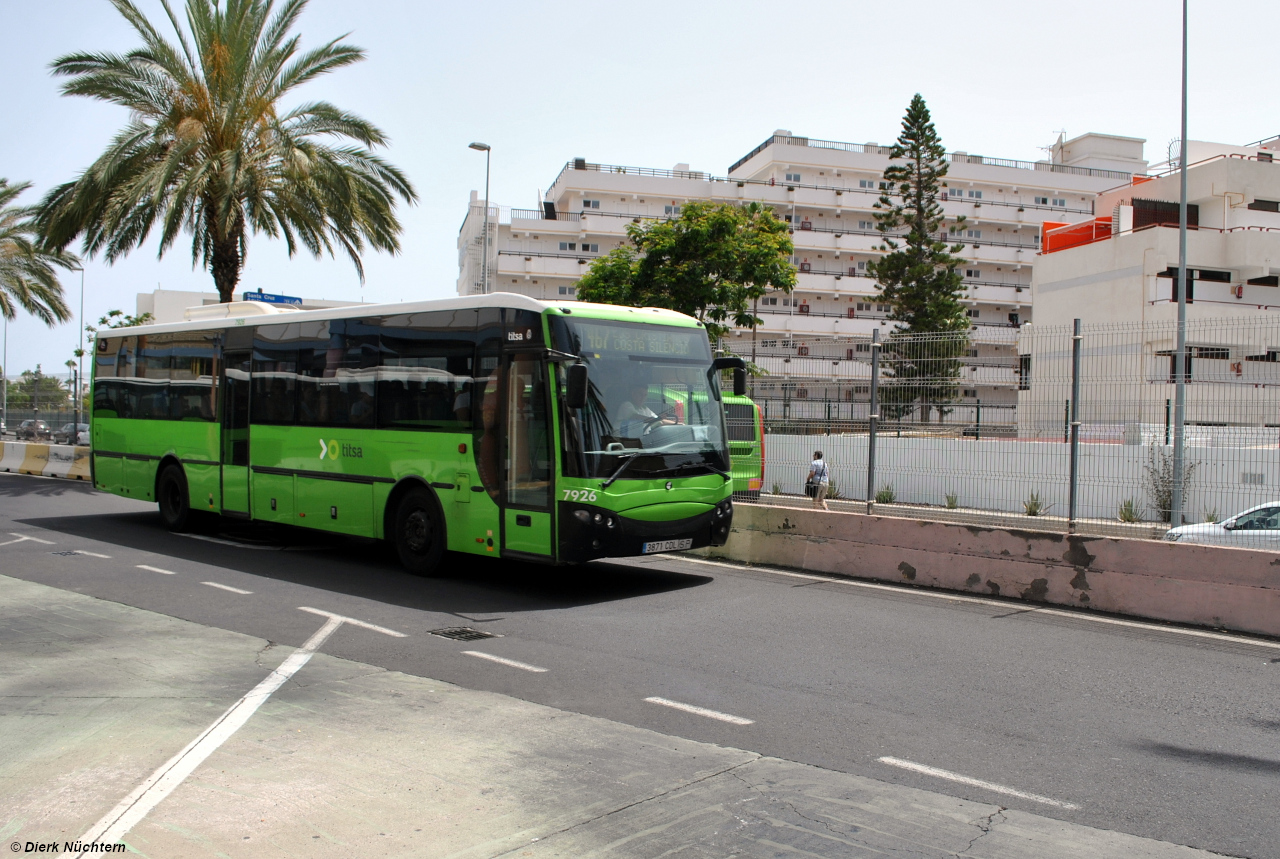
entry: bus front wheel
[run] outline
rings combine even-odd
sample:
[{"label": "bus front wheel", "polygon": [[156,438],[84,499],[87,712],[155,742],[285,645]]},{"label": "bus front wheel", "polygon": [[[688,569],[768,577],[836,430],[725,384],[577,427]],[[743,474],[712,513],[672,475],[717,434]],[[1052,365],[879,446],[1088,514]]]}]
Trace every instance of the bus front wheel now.
[{"label": "bus front wheel", "polygon": [[395,514],[393,540],[400,560],[407,570],[416,575],[423,576],[431,575],[437,570],[445,549],[445,531],[443,521],[433,495],[425,489],[414,489],[405,494],[399,503]]},{"label": "bus front wheel", "polygon": [[183,531],[188,527],[191,517],[187,482],[182,469],[176,465],[169,465],[162,472],[157,483],[157,499],[162,519],[166,527],[172,531]]}]

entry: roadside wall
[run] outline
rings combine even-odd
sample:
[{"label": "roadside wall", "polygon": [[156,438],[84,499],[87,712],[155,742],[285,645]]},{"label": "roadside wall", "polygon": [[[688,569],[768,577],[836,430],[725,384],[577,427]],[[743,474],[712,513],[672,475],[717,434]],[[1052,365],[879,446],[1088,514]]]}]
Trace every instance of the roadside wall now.
[{"label": "roadside wall", "polygon": [[[960,507],[1022,514],[1023,504],[1034,491],[1048,504],[1053,515],[1065,515],[1068,508],[1069,445],[1047,441],[902,437],[884,433],[877,438],[876,488],[892,486],[898,503],[943,505],[947,493],[956,493]],[[1186,457],[1194,466],[1184,509],[1188,522],[1204,521],[1208,512],[1216,511],[1218,519],[1280,498],[1280,452],[1273,437],[1265,448],[1257,438],[1242,438],[1239,428],[1190,428]],[[1148,497],[1145,473],[1154,443],[1168,453],[1150,427],[1136,429],[1132,438],[1142,444],[1082,443],[1080,447],[1079,517],[1116,520],[1118,508],[1123,501],[1133,499],[1153,519],[1155,503]],[[866,496],[868,436],[767,434],[764,486],[766,492],[776,485],[782,493],[801,494],[815,449],[822,451],[843,498],[863,499]],[[1225,429],[1238,430],[1235,436],[1225,435]],[[1258,442],[1256,446],[1226,445]]]},{"label": "roadside wall", "polygon": [[12,442],[3,442],[0,457],[0,471],[84,480],[90,480],[89,446],[58,445]]},{"label": "roadside wall", "polygon": [[886,517],[738,504],[735,508],[732,534],[726,546],[701,550],[705,556],[876,580],[1093,609],[1146,618],[1280,636],[1280,555],[1261,551],[992,528]]}]

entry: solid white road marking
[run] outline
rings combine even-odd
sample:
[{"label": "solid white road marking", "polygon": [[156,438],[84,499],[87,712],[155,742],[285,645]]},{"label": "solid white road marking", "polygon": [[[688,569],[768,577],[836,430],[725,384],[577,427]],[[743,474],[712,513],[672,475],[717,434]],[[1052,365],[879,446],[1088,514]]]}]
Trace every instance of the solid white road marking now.
[{"label": "solid white road marking", "polygon": [[660,697],[648,697],[643,700],[648,702],[665,706],[693,714],[702,716],[737,725],[747,725],[754,724],[753,720],[748,719]]},{"label": "solid white road marking", "polygon": [[111,556],[99,553],[92,552],[84,550],[74,550],[76,554],[103,559],[110,559]]},{"label": "solid white road marking", "polygon": [[408,637],[404,633],[349,617],[314,608],[304,606],[298,608],[302,611],[330,618],[335,618],[345,623],[364,628],[394,637]]},{"label": "solid white road marking", "polygon": [[117,843],[153,809],[170,794],[205,760],[224,742],[246,723],[256,710],[282,685],[298,672],[307,663],[322,644],[345,622],[396,636],[404,635],[370,624],[313,609],[302,609],[328,617],[322,627],[252,690],[235,703],[199,736],[157,770],[92,827],[79,841],[86,843]]},{"label": "solid white road marking", "polygon": [[175,572],[148,565],[136,565],[137,568],[166,575],[176,575]]},{"label": "solid white road marking", "polygon": [[1280,643],[1232,635],[1101,616],[1088,613],[1053,609],[1029,604],[1024,606],[1012,601],[999,601],[938,590],[934,591],[795,572],[764,566],[750,566],[684,557],[680,561],[714,566],[741,571],[759,571],[786,577],[944,600],[950,600],[1005,608],[1016,607],[1021,611],[1051,615],[1099,623],[1179,634],[1193,637],[1247,644],[1280,650]]},{"label": "solid white road marking", "polygon": [[0,543],[0,546],[4,546],[14,544],[25,541],[30,541],[48,545],[54,545],[54,542],[24,535],[13,532],[7,532],[16,539]]},{"label": "solid white road marking", "polygon": [[200,584],[242,595],[252,595],[252,591],[237,588],[210,581],[205,581]]},{"label": "solid white road marking", "polygon": [[256,550],[279,551],[283,548],[278,546],[247,544],[212,536],[186,533],[180,533],[178,536],[235,547]]},{"label": "solid white road marking", "polygon": [[930,776],[988,790],[994,792],[1053,806],[1068,810],[1078,810],[1081,806],[1071,803],[1057,800],[1021,791],[1005,786],[965,776],[948,771],[888,756],[876,759],[881,763]]},{"label": "solid white road marking", "polygon": [[535,673],[543,673],[548,671],[548,669],[482,652],[481,651],[466,651],[462,651],[465,655],[469,655],[497,663]]}]

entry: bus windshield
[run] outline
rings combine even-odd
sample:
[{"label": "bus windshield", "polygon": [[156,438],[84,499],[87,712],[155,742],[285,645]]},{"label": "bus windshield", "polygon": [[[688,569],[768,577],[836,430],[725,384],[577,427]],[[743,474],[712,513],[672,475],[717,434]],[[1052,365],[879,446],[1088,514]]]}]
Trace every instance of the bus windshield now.
[{"label": "bus windshield", "polygon": [[[566,320],[567,352],[578,355],[589,367],[589,390],[587,407],[565,414],[565,475],[591,478],[646,479],[729,472],[729,462],[722,410],[705,329],[594,320]],[[565,368],[562,363],[558,368],[563,392]]]}]

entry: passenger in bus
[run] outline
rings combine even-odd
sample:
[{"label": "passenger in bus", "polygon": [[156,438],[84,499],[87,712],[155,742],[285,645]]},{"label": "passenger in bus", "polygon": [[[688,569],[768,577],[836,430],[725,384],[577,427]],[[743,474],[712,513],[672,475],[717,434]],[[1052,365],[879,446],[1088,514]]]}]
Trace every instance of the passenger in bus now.
[{"label": "passenger in bus", "polygon": [[349,414],[351,424],[359,426],[373,426],[375,411],[375,401],[370,392],[363,386],[359,386],[355,398],[350,407]]}]

